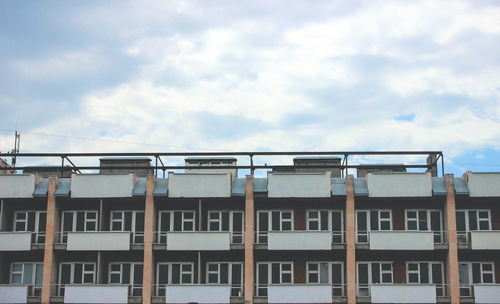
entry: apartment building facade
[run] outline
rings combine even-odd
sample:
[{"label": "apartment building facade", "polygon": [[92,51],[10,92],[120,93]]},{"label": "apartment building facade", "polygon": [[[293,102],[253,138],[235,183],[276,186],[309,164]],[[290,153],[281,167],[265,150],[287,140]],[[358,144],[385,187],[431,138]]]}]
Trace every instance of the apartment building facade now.
[{"label": "apartment building facade", "polygon": [[462,178],[447,174],[440,178],[429,172],[406,172],[399,167],[393,172],[363,168],[363,177],[343,176],[331,159],[323,157],[309,159],[309,165],[320,162],[323,168],[308,170],[303,157],[287,170],[274,170],[261,177],[252,173],[239,178],[235,158],[225,157],[187,158],[185,172],[170,172],[163,178],[155,177],[152,170],[137,169],[109,170],[91,174],[74,173],[69,178],[55,175],[20,174],[0,175],[0,303],[373,303],[500,303],[500,173],[466,173]]}]

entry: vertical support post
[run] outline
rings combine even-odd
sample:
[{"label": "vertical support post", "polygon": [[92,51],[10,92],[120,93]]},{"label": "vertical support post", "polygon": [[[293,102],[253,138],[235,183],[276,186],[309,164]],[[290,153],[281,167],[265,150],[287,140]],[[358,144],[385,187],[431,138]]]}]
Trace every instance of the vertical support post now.
[{"label": "vertical support post", "polygon": [[145,212],[145,220],[144,243],[143,285],[143,293],[142,298],[143,304],[151,304],[153,285],[154,270],[153,251],[153,244],[155,220],[155,210],[153,193],[155,182],[155,177],[152,175],[148,175],[146,183]]},{"label": "vertical support post", "polygon": [[254,229],[254,216],[255,212],[254,207],[254,178],[253,174],[246,176],[246,181],[245,214],[245,261],[244,284],[244,304],[253,304],[254,286]]},{"label": "vertical support post", "polygon": [[347,301],[348,304],[356,304],[356,267],[355,244],[355,210],[354,187],[354,179],[353,175],[346,175],[345,181],[346,191],[346,261],[346,267]]},{"label": "vertical support post", "polygon": [[445,204],[445,222],[447,233],[449,247],[446,266],[448,282],[449,284],[448,291],[452,304],[458,304],[460,301],[459,278],[458,259],[457,233],[456,230],[456,206],[455,201],[454,178],[454,174],[445,174],[444,180],[447,191],[447,196]]},{"label": "vertical support post", "polygon": [[52,175],[49,179],[47,201],[46,226],[46,232],[44,254],[44,265],[42,283],[42,287],[41,304],[49,304],[52,292],[56,290],[54,287],[57,281],[57,260],[53,249],[57,231],[59,231],[59,215],[58,208],[56,204],[56,199],[54,194],[58,183],[58,178]]}]

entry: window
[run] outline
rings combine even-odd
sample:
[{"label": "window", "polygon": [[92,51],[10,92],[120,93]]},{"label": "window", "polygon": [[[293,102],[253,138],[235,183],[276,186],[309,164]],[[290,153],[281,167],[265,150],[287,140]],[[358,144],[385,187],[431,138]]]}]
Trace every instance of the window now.
[{"label": "window", "polygon": [[132,237],[133,243],[141,244],[144,243],[144,222],[145,218],[144,215],[144,211],[111,211],[111,217],[110,222],[111,231],[127,231],[132,232]]},{"label": "window", "polygon": [[14,224],[13,231],[26,231],[34,232],[32,242],[40,244],[45,244],[46,211],[16,211],[14,214]]},{"label": "window", "polygon": [[10,284],[18,284],[35,285],[29,288],[29,294],[33,296],[40,296],[42,288],[43,268],[43,263],[12,263],[11,266]]},{"label": "window", "polygon": [[369,285],[374,284],[386,283],[390,284],[393,283],[393,271],[392,262],[357,262],[357,280],[358,296],[369,296]]},{"label": "window", "polygon": [[243,293],[243,263],[233,263],[227,262],[221,263],[207,263],[207,277],[206,282],[209,284],[231,284],[231,296],[241,296]]},{"label": "window", "polygon": [[112,284],[130,284],[131,288],[132,296],[142,296],[143,269],[143,263],[109,263],[109,275],[108,282]]},{"label": "window", "polygon": [[442,243],[443,241],[442,231],[441,210],[406,210],[405,214],[406,218],[406,230],[413,231],[434,231],[434,243]]},{"label": "window", "polygon": [[357,210],[356,213],[357,243],[368,243],[368,235],[369,231],[392,230],[392,221],[391,210]]},{"label": "window", "polygon": [[257,243],[267,243],[267,231],[293,231],[293,211],[265,211],[258,211],[257,224],[258,237],[257,238]]},{"label": "window", "polygon": [[243,226],[244,220],[242,211],[208,211],[208,231],[227,231],[231,232],[231,242],[237,244],[243,243]]},{"label": "window", "polygon": [[293,262],[262,262],[257,264],[257,296],[267,296],[267,288],[268,284],[293,284]]},{"label": "window", "polygon": [[159,239],[158,241],[161,243],[166,243],[166,232],[173,231],[195,231],[195,211],[187,211],[160,211],[158,224],[160,228]]},{"label": "window", "polygon": [[307,230],[312,231],[332,231],[333,239],[332,238],[333,243],[343,243],[343,218],[341,210],[308,210],[307,215]]},{"label": "window", "polygon": [[97,231],[97,218],[97,211],[85,211],[64,211],[62,221],[62,232],[61,238],[62,243],[67,243],[67,232],[88,231]]},{"label": "window", "polygon": [[491,284],[495,283],[494,263],[488,262],[463,262],[459,264],[459,271],[460,293],[461,296],[471,296],[471,284]]},{"label": "window", "polygon": [[64,284],[95,284],[95,278],[96,264],[91,262],[75,262],[73,263],[61,263],[60,266],[59,280],[60,290],[60,295],[64,297]]},{"label": "window", "polygon": [[456,210],[457,232],[458,243],[468,243],[468,231],[484,231],[491,230],[490,214],[490,210]]},{"label": "window", "polygon": [[307,284],[328,284],[333,286],[333,296],[344,296],[343,279],[343,262],[307,262]]},{"label": "window", "polygon": [[157,270],[157,288],[156,292],[157,296],[165,296],[165,289],[166,285],[173,284],[193,284],[193,279],[194,263],[158,263]]},{"label": "window", "polygon": [[442,262],[407,262],[407,283],[412,284],[429,284],[431,283],[436,285],[436,292],[437,296],[445,296],[444,283],[444,279],[443,275],[444,271]]}]

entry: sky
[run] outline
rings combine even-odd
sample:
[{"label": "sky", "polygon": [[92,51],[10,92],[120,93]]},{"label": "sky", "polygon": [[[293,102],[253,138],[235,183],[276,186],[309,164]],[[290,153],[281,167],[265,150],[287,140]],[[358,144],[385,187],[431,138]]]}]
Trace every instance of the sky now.
[{"label": "sky", "polygon": [[[361,151],[438,150],[444,153],[445,171],[460,176],[466,171],[500,171],[500,1],[157,1],[10,1],[0,0],[0,152],[12,150],[16,127],[21,134],[21,152],[59,152],[300,151]],[[411,157],[400,157],[386,161],[411,163],[419,160]],[[379,160],[359,159],[371,163]]]}]

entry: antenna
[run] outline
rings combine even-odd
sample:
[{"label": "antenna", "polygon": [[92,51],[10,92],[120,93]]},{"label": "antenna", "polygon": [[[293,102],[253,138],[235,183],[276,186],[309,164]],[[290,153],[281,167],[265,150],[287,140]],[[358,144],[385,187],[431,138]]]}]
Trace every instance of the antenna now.
[{"label": "antenna", "polygon": [[15,135],[15,139],[14,148],[12,151],[12,152],[14,155],[11,162],[12,163],[12,167],[15,167],[16,163],[16,158],[15,154],[19,153],[20,147],[20,138],[21,134],[17,132],[17,126],[16,128]]}]

